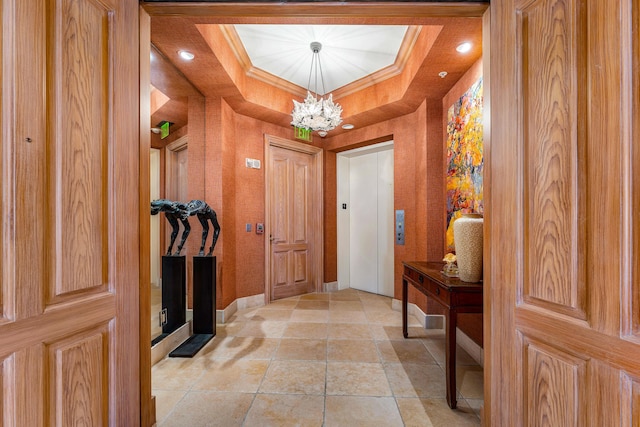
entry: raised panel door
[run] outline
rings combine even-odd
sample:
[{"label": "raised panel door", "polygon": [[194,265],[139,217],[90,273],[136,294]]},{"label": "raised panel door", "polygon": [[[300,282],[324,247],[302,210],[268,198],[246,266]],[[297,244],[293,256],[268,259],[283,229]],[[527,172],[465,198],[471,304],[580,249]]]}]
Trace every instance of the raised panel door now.
[{"label": "raised panel door", "polygon": [[615,0],[604,2],[585,0],[506,0],[490,5],[490,53],[485,64],[489,79],[490,138],[487,143],[488,179],[485,222],[485,253],[489,255],[485,268],[485,315],[489,320],[485,328],[485,421],[487,425],[617,425],[630,426],[638,424],[637,379],[640,375],[640,343],[629,325],[637,324],[637,275],[630,274],[638,249],[637,215],[631,212],[640,194],[637,177],[640,162],[628,154],[637,152],[638,101],[628,95],[638,93],[637,60],[638,2]]},{"label": "raised panel door", "polygon": [[138,5],[125,0],[2,0],[2,137],[0,151],[2,178],[2,317],[0,321],[0,359],[2,363],[2,424],[19,426],[58,425],[137,425],[140,421],[138,310],[139,244],[139,160],[138,103],[138,64]]}]

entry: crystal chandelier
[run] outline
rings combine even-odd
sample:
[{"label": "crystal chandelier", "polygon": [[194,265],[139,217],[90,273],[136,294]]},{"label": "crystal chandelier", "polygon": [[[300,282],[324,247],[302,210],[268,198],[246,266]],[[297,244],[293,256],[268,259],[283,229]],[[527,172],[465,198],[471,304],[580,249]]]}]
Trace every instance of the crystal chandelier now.
[{"label": "crystal chandelier", "polygon": [[[303,102],[298,102],[293,99],[294,107],[292,114],[292,120],[291,124],[296,127],[314,131],[318,131],[320,136],[326,136],[327,132],[333,129],[342,122],[341,114],[343,109],[338,103],[334,103],[330,93],[326,100],[322,97],[318,97],[318,71],[322,87],[323,93],[325,93],[324,82],[319,54],[323,44],[317,42],[313,42],[309,45],[313,53],[308,85],[307,90],[307,96]],[[311,91],[311,81],[312,75],[315,79],[314,94]]]}]

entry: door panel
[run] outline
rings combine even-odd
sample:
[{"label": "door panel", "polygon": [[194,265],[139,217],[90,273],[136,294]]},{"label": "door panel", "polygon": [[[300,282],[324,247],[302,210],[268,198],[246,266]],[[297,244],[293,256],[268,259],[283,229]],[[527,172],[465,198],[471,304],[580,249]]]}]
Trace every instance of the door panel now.
[{"label": "door panel", "polygon": [[637,55],[638,2],[615,0],[604,2],[580,0],[507,0],[491,5],[491,47],[490,61],[484,64],[490,78],[489,110],[492,118],[486,155],[489,163],[485,233],[485,254],[489,254],[484,277],[488,290],[485,306],[487,347],[486,351],[485,418],[486,425],[639,425],[638,386],[640,375],[640,339],[631,333],[640,309],[633,294],[637,289],[638,277],[632,274],[632,260],[638,260],[638,222],[631,209],[637,207],[639,156],[632,163],[630,154],[637,152],[638,102],[628,94],[638,94]]},{"label": "door panel", "polygon": [[49,99],[48,113],[52,124],[47,142],[47,160],[48,204],[52,209],[48,230],[48,244],[45,251],[49,256],[49,302],[54,303],[69,294],[90,289],[105,290],[108,279],[108,228],[107,213],[108,199],[107,188],[108,148],[109,141],[107,128],[110,98],[109,93],[109,35],[113,33],[112,23],[109,18],[109,10],[98,3],[87,1],[74,2],[67,0],[59,0],[49,16],[48,61],[49,78],[47,85],[52,95]]},{"label": "door panel", "polygon": [[322,150],[312,146],[271,136],[265,136],[266,192],[266,230],[269,236],[265,243],[267,257],[265,270],[268,281],[265,291],[267,301],[322,290]]},{"label": "door panel", "polygon": [[349,164],[350,222],[349,226],[350,234],[350,287],[372,293],[378,293],[378,226],[377,209],[378,191],[377,186],[378,176],[377,153],[372,153],[351,158]]},{"label": "door panel", "polygon": [[135,425],[140,422],[138,285],[140,236],[138,222],[139,157],[138,106],[138,69],[138,5],[125,0],[2,0],[2,143],[0,147],[2,206],[2,241],[2,317],[0,321],[0,359],[2,363],[2,423],[6,425]]}]

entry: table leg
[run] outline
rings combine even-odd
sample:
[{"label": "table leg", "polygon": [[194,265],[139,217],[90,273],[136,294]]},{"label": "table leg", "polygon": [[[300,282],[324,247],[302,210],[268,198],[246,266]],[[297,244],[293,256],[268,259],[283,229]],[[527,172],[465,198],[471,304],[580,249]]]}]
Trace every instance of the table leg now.
[{"label": "table leg", "polygon": [[403,278],[402,283],[402,328],[404,338],[408,338],[408,329],[407,325],[408,321],[407,316],[408,292],[408,284],[407,280]]},{"label": "table leg", "polygon": [[446,325],[447,329],[446,334],[446,379],[447,383],[446,388],[447,398],[447,402],[451,409],[455,409],[457,405],[456,376],[456,335],[457,313],[455,310],[448,309],[446,312]]}]

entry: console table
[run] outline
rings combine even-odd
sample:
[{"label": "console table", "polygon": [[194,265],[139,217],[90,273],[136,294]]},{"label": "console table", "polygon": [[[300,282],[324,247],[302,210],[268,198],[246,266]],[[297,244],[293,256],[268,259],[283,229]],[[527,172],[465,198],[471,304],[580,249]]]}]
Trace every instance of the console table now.
[{"label": "console table", "polygon": [[467,283],[458,279],[445,276],[441,271],[445,263],[437,262],[427,262],[413,261],[411,262],[403,262],[404,267],[402,283],[402,304],[403,336],[408,339],[407,317],[408,289],[409,283],[421,292],[444,307],[446,323],[446,391],[447,403],[453,410],[457,404],[456,393],[456,329],[458,313],[483,313],[483,288],[482,283]]}]

